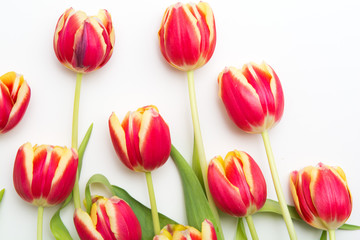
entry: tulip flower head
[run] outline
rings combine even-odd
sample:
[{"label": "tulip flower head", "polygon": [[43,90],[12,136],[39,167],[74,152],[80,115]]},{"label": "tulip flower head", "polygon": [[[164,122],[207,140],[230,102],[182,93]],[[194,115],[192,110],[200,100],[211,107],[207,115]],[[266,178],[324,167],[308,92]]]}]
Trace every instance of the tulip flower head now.
[{"label": "tulip flower head", "polygon": [[245,217],[253,214],[259,210],[265,203],[267,195],[266,183],[263,174],[258,166],[251,156],[244,152],[235,150],[227,154],[224,161],[220,155],[212,159],[209,165],[208,172],[208,179],[210,191],[218,208],[231,215],[238,217]]},{"label": "tulip flower head", "polygon": [[233,67],[227,67],[218,75],[219,95],[223,102],[230,117],[239,128],[248,133],[260,133],[273,127],[282,117],[284,106],[284,98],[281,84],[278,77],[275,72],[270,66],[263,62],[261,65],[251,63],[244,65],[242,69],[240,70]]},{"label": "tulip flower head", "polygon": [[128,112],[121,124],[114,112],[109,119],[109,123],[110,135],[116,152],[122,162],[131,170],[142,172],[149,172],[163,165],[167,160],[170,154],[171,148],[171,143],[169,127],[168,126],[159,113],[158,109],[154,106],[150,105],[139,109],[134,112]]},{"label": "tulip flower head", "polygon": [[80,208],[76,209],[74,216],[74,220],[75,226],[81,240],[105,240],[109,239],[120,240],[128,239],[135,240],[140,240],[142,235],[139,221],[129,205],[123,200],[115,196],[108,199],[103,197],[98,197],[92,205],[90,215]]},{"label": "tulip flower head", "polygon": [[0,77],[0,134],[6,132],[10,130],[17,125],[22,118],[26,110],[30,100],[31,91],[27,83],[24,79],[22,75],[17,74],[14,72],[8,72]]},{"label": "tulip flower head", "polygon": [[34,205],[44,207],[56,205],[64,201],[72,191],[75,181],[78,163],[78,153],[73,149],[69,149],[65,147],[53,146],[47,145],[33,146],[29,143],[26,143],[19,148],[16,156],[13,173],[13,180],[15,189],[21,198]]},{"label": "tulip flower head", "polygon": [[326,230],[334,230],[343,225],[350,216],[352,209],[352,197],[347,182],[345,174],[340,167],[333,167],[320,163],[315,167],[309,166],[299,171],[292,172],[290,176],[290,186],[296,209],[302,219],[310,225],[316,228]]},{"label": "tulip flower head", "polygon": [[88,17],[86,13],[69,8],[61,16],[58,21],[55,32],[53,43],[56,56],[61,63],[69,69],[78,73],[86,73],[100,68],[106,64],[110,58],[112,54],[115,41],[115,37],[111,17],[108,11],[103,9],[99,11],[97,16],[92,16]]},{"label": "tulip flower head", "polygon": [[158,33],[159,37],[161,53],[170,65],[182,71],[187,71],[194,70],[201,67],[209,61],[214,51],[216,43],[216,31],[214,17],[212,10],[208,4],[204,2],[200,2],[197,4],[187,4],[177,3],[167,8],[163,17],[160,29]]},{"label": "tulip flower head", "polygon": [[188,226],[179,225],[173,224],[169,224],[164,227],[161,231],[159,235],[157,235],[152,239],[155,240],[216,240],[217,238],[215,230],[213,225],[210,220],[205,219],[202,223],[202,231],[200,232],[196,229],[192,227]]}]

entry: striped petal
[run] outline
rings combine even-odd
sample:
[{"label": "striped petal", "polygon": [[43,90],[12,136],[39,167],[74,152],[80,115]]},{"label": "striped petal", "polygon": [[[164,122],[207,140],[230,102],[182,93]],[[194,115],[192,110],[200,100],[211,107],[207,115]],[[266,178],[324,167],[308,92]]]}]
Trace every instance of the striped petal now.
[{"label": "striped petal", "polygon": [[104,240],[104,239],[101,235],[96,229],[90,217],[86,212],[79,208],[75,210],[74,219],[74,224],[78,234],[81,240]]}]

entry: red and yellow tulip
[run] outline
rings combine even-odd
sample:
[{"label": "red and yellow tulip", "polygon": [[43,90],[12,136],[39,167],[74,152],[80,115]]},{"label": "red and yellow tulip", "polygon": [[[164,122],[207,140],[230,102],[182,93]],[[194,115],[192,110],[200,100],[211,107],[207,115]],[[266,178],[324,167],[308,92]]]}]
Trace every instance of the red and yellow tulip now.
[{"label": "red and yellow tulip", "polygon": [[160,234],[155,236],[152,240],[216,240],[217,238],[215,230],[213,225],[210,221],[205,219],[202,223],[202,227],[201,232],[194,228],[189,226],[178,225],[172,224],[167,225],[161,230]]},{"label": "red and yellow tulip", "polygon": [[129,205],[123,200],[115,196],[108,199],[103,197],[98,197],[92,205],[90,215],[81,209],[80,208],[76,209],[74,216],[74,221],[76,229],[81,240],[106,240],[110,239],[119,240],[129,239],[134,240],[140,240],[142,235],[139,221]]},{"label": "red and yellow tulip", "polygon": [[17,125],[22,118],[28,106],[30,100],[31,92],[30,88],[27,83],[24,79],[23,76],[14,72],[8,72],[0,77],[0,134],[6,132],[10,130]]},{"label": "red and yellow tulip", "polygon": [[259,65],[253,63],[245,64],[241,70],[234,67],[227,67],[218,75],[219,94],[231,119],[232,119],[239,128],[248,133],[260,133],[273,127],[282,117],[284,106],[284,98],[281,84],[278,77],[275,72],[270,66],[264,62],[260,65]]},{"label": "red and yellow tulip", "polygon": [[170,154],[171,148],[171,143],[169,127],[168,126],[159,113],[158,109],[154,106],[151,105],[140,108],[134,112],[128,112],[121,124],[114,112],[109,119],[109,125],[110,135],[116,152],[122,162],[131,170],[142,172],[149,172],[163,165],[167,160]]},{"label": "red and yellow tulip", "polygon": [[108,11],[103,9],[99,10],[98,15],[94,16],[88,16],[82,11],[76,11],[70,7],[61,16],[58,21],[55,32],[53,43],[56,56],[61,63],[68,68],[78,73],[86,73],[100,68],[106,64],[110,58],[112,54],[115,41],[115,37],[111,17]]},{"label": "red and yellow tulip", "polygon": [[59,204],[65,200],[71,192],[74,185],[78,163],[78,154],[74,149],[70,149],[63,147],[47,145],[33,146],[29,143],[25,143],[18,150],[14,164],[13,177],[14,186],[16,191],[22,199],[37,206],[45,207]]},{"label": "red and yellow tulip", "polygon": [[224,159],[220,156],[213,158],[209,164],[208,173],[209,188],[211,193],[218,208],[231,215],[238,217],[245,217],[253,214],[259,210],[265,203],[267,195],[266,183],[263,175],[259,167],[250,155],[244,152],[235,150],[228,153]]},{"label": "red and yellow tulip", "polygon": [[352,197],[347,182],[345,174],[340,167],[333,167],[320,163],[315,167],[309,166],[299,171],[292,172],[290,178],[290,186],[296,209],[303,220],[315,228],[326,230],[334,230],[344,224],[351,214],[352,208]]},{"label": "red and yellow tulip", "polygon": [[214,17],[212,10],[208,4],[204,2],[196,4],[191,3],[187,4],[177,3],[167,8],[163,17],[160,29],[158,33],[159,37],[161,53],[170,65],[182,71],[187,71],[194,70],[201,67],[209,61],[214,51],[216,43],[216,31]]}]

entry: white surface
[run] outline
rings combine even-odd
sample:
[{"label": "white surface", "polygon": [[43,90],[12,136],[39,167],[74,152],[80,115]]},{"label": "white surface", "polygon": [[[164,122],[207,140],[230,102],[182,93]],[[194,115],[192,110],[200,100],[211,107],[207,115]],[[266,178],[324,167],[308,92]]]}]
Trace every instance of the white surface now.
[{"label": "white surface", "polygon": [[[353,212],[347,223],[360,225],[360,173],[360,139],[360,79],[359,75],[360,35],[360,2],[356,0],[332,1],[265,1],[208,0],[215,14],[217,30],[217,43],[214,55],[208,64],[195,72],[196,90],[202,131],[207,159],[220,155],[224,156],[229,151],[235,149],[247,151],[257,162],[263,171],[268,184],[268,197],[276,200],[261,136],[242,133],[229,119],[218,96],[217,75],[227,65],[241,66],[250,61],[260,63],[263,59],[274,68],[281,80],[285,97],[285,108],[282,120],[269,133],[287,203],[292,203],[289,189],[288,178],[291,171],[321,162],[342,167],[346,174],[353,198]],[[63,67],[56,58],[52,46],[53,33],[59,16],[70,6],[77,10],[82,9],[90,15],[96,14],[99,8],[106,8],[112,15],[116,39],[115,49],[112,57],[105,67],[83,77],[80,102],[79,139],[81,139],[90,124],[94,122],[94,129],[85,155],[80,185],[82,198],[87,180],[95,173],[101,173],[108,177],[111,183],[122,187],[142,203],[149,205],[144,174],[130,172],[119,162],[111,143],[107,122],[110,115],[114,110],[122,120],[127,111],[149,104],[155,104],[169,125],[173,143],[187,159],[191,159],[193,142],[192,127],[187,88],[186,74],[171,68],[160,55],[157,34],[165,7],[176,2],[164,1],[47,1],[2,1],[0,19],[0,75],[12,70],[24,74],[32,91],[29,107],[22,121],[12,131],[0,136],[0,189],[5,186],[6,192],[0,207],[0,239],[36,239],[36,208],[20,199],[14,190],[12,182],[13,163],[17,150],[23,143],[64,145],[71,146],[71,127],[75,74]],[[181,183],[176,169],[171,159],[153,175],[159,211],[180,222],[186,222]],[[263,214],[253,216],[260,239],[289,239],[282,218]],[[295,226],[299,239],[319,239],[321,232],[296,222]],[[236,219],[221,214],[226,239],[234,239]],[[44,239],[54,239],[47,224],[56,208],[45,209],[44,220]],[[68,207],[61,216],[74,236],[76,231],[72,225],[72,207]],[[360,239],[360,232],[336,231],[337,239]]]}]

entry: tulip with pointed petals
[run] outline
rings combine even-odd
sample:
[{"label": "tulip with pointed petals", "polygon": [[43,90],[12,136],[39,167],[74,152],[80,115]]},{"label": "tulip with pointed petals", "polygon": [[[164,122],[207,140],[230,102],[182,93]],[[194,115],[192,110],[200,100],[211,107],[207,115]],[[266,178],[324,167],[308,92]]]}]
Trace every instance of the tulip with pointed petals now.
[{"label": "tulip with pointed petals", "polygon": [[61,16],[58,21],[54,36],[53,44],[56,56],[61,63],[69,69],[78,73],[84,73],[93,71],[100,68],[106,64],[112,55],[115,40],[111,17],[108,11],[103,9],[99,11],[97,16],[87,16],[86,13],[69,8]]},{"label": "tulip with pointed petals", "polygon": [[352,210],[352,199],[351,195],[344,172],[340,167],[333,167],[320,163],[315,167],[309,166],[299,171],[292,172],[290,178],[290,186],[296,209],[302,219],[313,227],[325,230],[334,230],[338,228],[346,222],[350,215]]},{"label": "tulip with pointed petals", "polygon": [[108,199],[101,197],[97,198],[92,205],[90,215],[80,208],[76,209],[74,216],[74,221],[76,229],[81,240],[106,240],[110,239],[117,240],[140,240],[142,235],[139,221],[129,205],[123,200],[115,196]]},{"label": "tulip with pointed petals", "polygon": [[8,72],[0,77],[0,134],[6,132],[10,130],[17,125],[22,118],[28,106],[31,94],[31,91],[27,83],[24,79],[22,75],[17,74],[14,72]]}]

